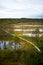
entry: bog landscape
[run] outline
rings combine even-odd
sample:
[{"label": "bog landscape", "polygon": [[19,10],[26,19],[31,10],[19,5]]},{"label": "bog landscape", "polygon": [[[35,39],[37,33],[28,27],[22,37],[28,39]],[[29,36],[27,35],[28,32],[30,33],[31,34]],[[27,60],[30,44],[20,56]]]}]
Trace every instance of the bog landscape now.
[{"label": "bog landscape", "polygon": [[0,65],[42,65],[43,63],[43,19],[34,19],[22,18],[20,19],[0,19]]}]

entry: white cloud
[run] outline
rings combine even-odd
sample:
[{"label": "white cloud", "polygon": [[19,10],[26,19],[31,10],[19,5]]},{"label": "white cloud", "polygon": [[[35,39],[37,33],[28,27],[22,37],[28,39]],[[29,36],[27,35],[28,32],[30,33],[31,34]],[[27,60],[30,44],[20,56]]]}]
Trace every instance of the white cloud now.
[{"label": "white cloud", "polygon": [[43,0],[1,0],[0,3],[0,18],[4,17],[7,18],[14,18],[25,17],[29,17],[38,16],[42,15],[43,17]]}]

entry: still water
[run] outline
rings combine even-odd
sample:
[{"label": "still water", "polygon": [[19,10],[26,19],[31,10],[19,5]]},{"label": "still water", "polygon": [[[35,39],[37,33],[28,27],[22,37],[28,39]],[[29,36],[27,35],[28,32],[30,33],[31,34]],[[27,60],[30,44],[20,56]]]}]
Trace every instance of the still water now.
[{"label": "still water", "polygon": [[[4,41],[0,41],[0,49],[4,49],[4,47],[11,49],[11,48],[14,49],[15,47],[15,43],[14,42]],[[16,44],[16,49],[21,48],[23,47],[19,44]]]}]

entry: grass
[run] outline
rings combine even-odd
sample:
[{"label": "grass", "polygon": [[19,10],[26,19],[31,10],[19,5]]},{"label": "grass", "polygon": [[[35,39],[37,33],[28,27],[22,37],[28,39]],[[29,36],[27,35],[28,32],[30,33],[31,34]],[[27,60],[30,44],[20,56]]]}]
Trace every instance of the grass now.
[{"label": "grass", "polygon": [[[31,45],[28,46],[28,49],[26,50],[25,49],[18,49],[18,50],[8,50],[8,49],[3,49],[3,50],[0,50],[0,65],[43,65],[43,37],[41,37],[39,38],[39,43],[37,43],[37,45],[41,49],[41,52],[40,53],[33,47]],[[33,43],[36,42],[36,40],[34,40],[35,38],[34,39],[33,38],[29,38],[29,37],[22,37],[26,39],[27,39],[33,42]],[[33,39],[33,40],[32,40]]]},{"label": "grass", "polygon": [[[30,46],[29,42],[27,45],[27,42],[23,41],[18,38],[18,36],[14,36],[14,37],[10,35],[9,35],[6,33],[8,36],[8,37],[5,36],[6,39],[4,39],[4,35],[3,37],[4,40],[2,41],[6,41],[6,40],[9,41],[13,41],[17,43],[21,43],[19,44],[24,45],[23,49],[18,49],[16,50],[17,49],[13,50],[6,49],[0,50],[0,65],[42,65],[43,63],[43,36],[39,38],[32,37],[26,36],[20,36],[23,38],[27,40],[33,42],[31,43],[35,44],[40,48],[41,52],[40,54],[31,44]],[[1,42],[2,40],[1,41],[2,37],[1,36],[1,40],[0,38]],[[10,38],[11,37],[13,38]],[[9,39],[8,40],[8,38],[9,38]]]}]

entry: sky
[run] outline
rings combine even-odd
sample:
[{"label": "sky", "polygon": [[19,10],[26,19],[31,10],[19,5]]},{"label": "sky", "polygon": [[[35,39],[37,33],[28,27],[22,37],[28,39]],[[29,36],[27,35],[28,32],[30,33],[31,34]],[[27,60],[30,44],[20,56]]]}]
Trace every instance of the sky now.
[{"label": "sky", "polygon": [[0,18],[43,18],[43,0],[0,0]]}]

